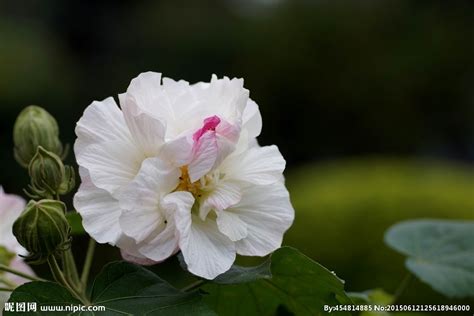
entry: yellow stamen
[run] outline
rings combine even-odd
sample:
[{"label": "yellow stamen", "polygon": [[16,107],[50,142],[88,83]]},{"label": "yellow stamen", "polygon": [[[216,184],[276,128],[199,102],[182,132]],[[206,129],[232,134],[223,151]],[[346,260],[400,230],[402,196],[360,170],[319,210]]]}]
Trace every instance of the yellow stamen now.
[{"label": "yellow stamen", "polygon": [[176,189],[176,191],[187,191],[191,193],[196,196],[200,194],[199,192],[201,188],[201,183],[199,180],[193,183],[190,180],[187,166],[185,166],[180,168],[181,170],[181,175],[179,179],[179,183]]}]

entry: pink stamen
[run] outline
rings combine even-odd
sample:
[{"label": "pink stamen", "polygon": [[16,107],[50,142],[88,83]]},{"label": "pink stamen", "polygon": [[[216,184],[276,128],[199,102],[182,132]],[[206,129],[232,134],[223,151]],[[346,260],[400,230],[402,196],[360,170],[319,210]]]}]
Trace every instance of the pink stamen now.
[{"label": "pink stamen", "polygon": [[204,119],[203,123],[203,127],[197,130],[193,135],[193,139],[196,143],[202,136],[202,135],[208,131],[215,131],[216,127],[220,124],[221,120],[218,116],[212,116],[205,119]]}]

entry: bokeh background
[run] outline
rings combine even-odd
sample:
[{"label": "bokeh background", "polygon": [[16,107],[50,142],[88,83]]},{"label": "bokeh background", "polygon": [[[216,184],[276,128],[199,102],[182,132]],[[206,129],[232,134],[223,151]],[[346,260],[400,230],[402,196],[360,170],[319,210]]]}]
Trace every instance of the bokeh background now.
[{"label": "bokeh background", "polygon": [[[90,103],[125,91],[131,79],[143,71],[158,71],[169,77],[193,82],[210,80],[211,74],[243,77],[252,97],[260,106],[264,122],[260,144],[277,144],[287,160],[287,182],[296,210],[296,222],[287,235],[285,243],[298,248],[345,279],[347,289],[356,291],[379,287],[392,292],[404,277],[403,258],[383,245],[383,231],[399,220],[420,217],[474,219],[474,1],[400,1],[382,0],[344,1],[261,0],[147,1],[44,0],[20,1],[1,0],[0,5],[0,181],[6,191],[20,194],[28,181],[26,174],[14,161],[12,151],[12,129],[16,116],[26,104],[42,105],[58,119],[63,142],[73,144],[75,123]],[[450,302],[416,280],[401,298],[400,303],[437,303]],[[116,250],[102,246],[94,268],[96,273],[105,261],[118,256]],[[80,258],[85,240],[79,236],[74,240]]]}]

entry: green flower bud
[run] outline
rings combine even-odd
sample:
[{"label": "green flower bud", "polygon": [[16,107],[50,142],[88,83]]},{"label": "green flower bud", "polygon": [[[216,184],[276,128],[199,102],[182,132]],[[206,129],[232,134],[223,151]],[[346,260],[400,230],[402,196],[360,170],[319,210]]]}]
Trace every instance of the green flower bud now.
[{"label": "green flower bud", "polygon": [[30,254],[25,259],[28,263],[39,264],[44,262],[51,256],[58,256],[70,247],[70,227],[65,215],[66,207],[64,203],[54,200],[42,200],[40,201],[30,201],[23,212],[13,225],[13,233],[19,242]]},{"label": "green flower bud", "polygon": [[65,168],[60,158],[53,153],[46,150],[41,146],[39,146],[35,155],[29,164],[28,169],[31,180],[31,187],[32,193],[42,197],[52,197],[58,192],[66,176]]},{"label": "green flower bud", "polygon": [[27,106],[19,115],[15,123],[13,135],[14,143],[14,152],[17,162],[22,166],[26,168],[31,160],[37,152],[37,147],[41,146],[45,149],[61,157],[65,154],[62,144],[59,139],[59,129],[56,120],[47,111],[40,107],[36,106]]},{"label": "green flower bud", "polygon": [[75,172],[73,167],[65,165],[65,176],[58,191],[58,193],[62,195],[65,194],[69,193],[75,186]]}]

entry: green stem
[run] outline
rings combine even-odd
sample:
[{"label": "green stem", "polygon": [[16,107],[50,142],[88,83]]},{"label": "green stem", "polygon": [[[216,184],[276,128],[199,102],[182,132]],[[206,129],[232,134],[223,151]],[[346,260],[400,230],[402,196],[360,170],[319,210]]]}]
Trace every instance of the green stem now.
[{"label": "green stem", "polygon": [[65,277],[59,266],[55,257],[51,255],[48,259],[48,263],[50,267],[52,273],[55,280],[62,285],[67,288],[70,292],[72,294],[78,299],[85,305],[90,305],[90,301],[86,298],[84,294],[80,292],[69,284],[69,283]]},{"label": "green stem", "polygon": [[0,275],[0,283],[2,283],[7,286],[13,288],[14,288],[18,285],[9,280],[5,277],[1,277]]},{"label": "green stem", "polygon": [[87,284],[90,271],[94,255],[95,249],[96,244],[94,239],[91,238],[89,241],[88,247],[84,264],[81,277],[81,282],[85,288],[86,286],[87,288]]},{"label": "green stem", "polygon": [[44,281],[46,280],[27,274],[22,272],[11,268],[5,265],[1,264],[0,265],[0,271],[3,271],[8,272],[26,279],[33,281]]},{"label": "green stem", "polygon": [[181,289],[182,292],[190,292],[200,287],[208,282],[207,280],[199,280]]},{"label": "green stem", "polygon": [[14,290],[14,288],[8,288],[0,287],[0,292],[13,292]]},{"label": "green stem", "polygon": [[71,285],[80,292],[81,290],[81,284],[77,270],[74,257],[72,252],[70,248],[63,253],[63,264],[66,278]]},{"label": "green stem", "polygon": [[408,286],[412,280],[413,279],[413,275],[409,272],[408,272],[403,279],[395,291],[393,303],[395,303],[401,296]]}]

